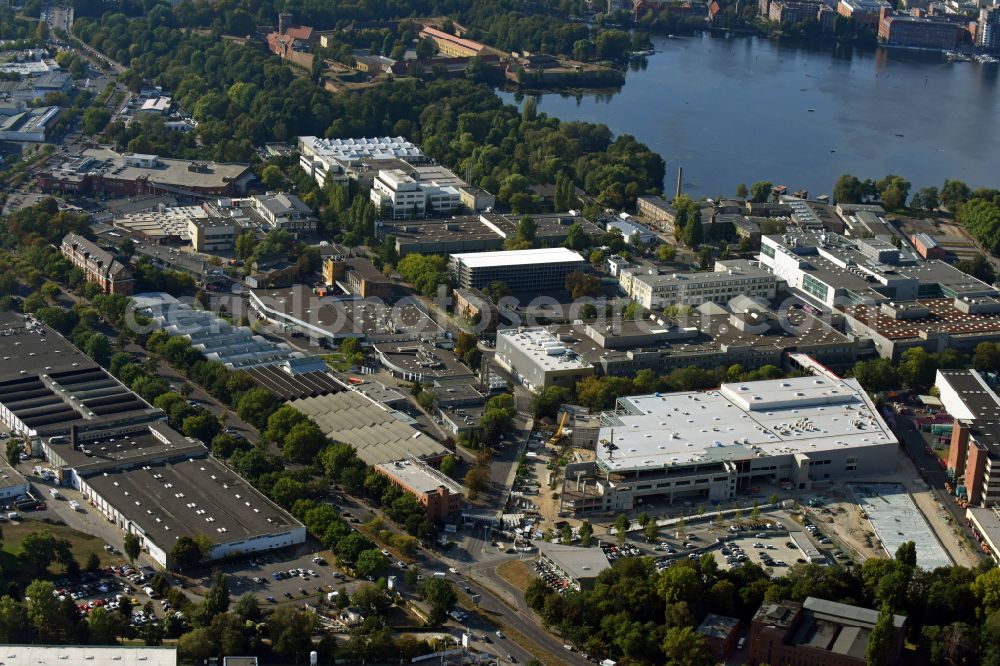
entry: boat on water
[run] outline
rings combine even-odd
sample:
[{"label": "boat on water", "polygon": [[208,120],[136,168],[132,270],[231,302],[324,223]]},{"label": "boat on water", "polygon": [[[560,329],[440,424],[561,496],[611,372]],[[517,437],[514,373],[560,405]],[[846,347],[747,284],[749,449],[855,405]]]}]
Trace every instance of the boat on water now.
[{"label": "boat on water", "polygon": [[980,54],[974,57],[979,63],[984,64],[995,64],[1000,63],[1000,59],[996,57],[986,54]]},{"label": "boat on water", "polygon": [[655,51],[651,49],[635,51],[631,52],[633,57],[644,57],[654,55]]},{"label": "boat on water", "polygon": [[950,61],[957,62],[970,62],[973,60],[972,56],[967,54],[955,51],[945,51],[944,54],[946,58]]}]

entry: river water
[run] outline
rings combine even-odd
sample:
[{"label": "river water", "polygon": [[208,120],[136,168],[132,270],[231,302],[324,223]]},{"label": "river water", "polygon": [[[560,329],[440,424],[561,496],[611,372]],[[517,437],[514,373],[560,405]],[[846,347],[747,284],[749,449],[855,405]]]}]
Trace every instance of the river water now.
[{"label": "river water", "polygon": [[[789,190],[806,189],[812,196],[831,192],[838,175],[849,172],[861,178],[879,178],[890,172],[906,177],[917,188],[957,177],[973,186],[1000,186],[1000,108],[998,86],[999,66],[947,61],[938,54],[891,49],[809,48],[788,46],[757,37],[725,37],[706,35],[653,38],[655,54],[633,65],[621,90],[575,94],[543,93],[539,99],[538,110],[563,119],[606,123],[615,134],[631,133],[661,155],[667,162],[666,190],[673,194],[678,166],[684,169],[684,191],[696,196],[732,195],[737,184],[765,180],[788,186]],[[498,92],[506,102],[520,103],[524,96],[507,91]]]}]

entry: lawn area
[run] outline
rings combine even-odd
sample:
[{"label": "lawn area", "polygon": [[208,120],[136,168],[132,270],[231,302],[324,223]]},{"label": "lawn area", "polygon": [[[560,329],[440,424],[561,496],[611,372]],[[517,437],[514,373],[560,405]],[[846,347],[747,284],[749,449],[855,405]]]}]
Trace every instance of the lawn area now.
[{"label": "lawn area", "polygon": [[[1,525],[3,535],[2,554],[6,560],[16,556],[20,553],[22,541],[30,534],[49,530],[56,539],[65,539],[70,542],[72,551],[82,568],[85,564],[91,552],[96,553],[100,560],[102,566],[124,562],[123,557],[114,555],[104,550],[105,542],[98,537],[80,532],[64,525],[56,525],[34,520],[23,520],[18,523],[5,523]],[[54,573],[62,571],[59,565],[55,563],[49,569]]]},{"label": "lawn area", "polygon": [[501,564],[496,567],[496,573],[512,585],[522,591],[525,591],[533,580],[537,578],[528,565],[524,562],[520,560],[511,560]]}]

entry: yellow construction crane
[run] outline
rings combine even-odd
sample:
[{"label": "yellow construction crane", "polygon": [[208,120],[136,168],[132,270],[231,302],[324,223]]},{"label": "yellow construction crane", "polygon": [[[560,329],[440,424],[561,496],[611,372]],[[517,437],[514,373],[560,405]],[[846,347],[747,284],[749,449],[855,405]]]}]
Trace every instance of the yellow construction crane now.
[{"label": "yellow construction crane", "polygon": [[553,436],[549,441],[548,445],[552,447],[557,446],[563,435],[563,430],[569,414],[568,411],[564,411],[560,422]]}]

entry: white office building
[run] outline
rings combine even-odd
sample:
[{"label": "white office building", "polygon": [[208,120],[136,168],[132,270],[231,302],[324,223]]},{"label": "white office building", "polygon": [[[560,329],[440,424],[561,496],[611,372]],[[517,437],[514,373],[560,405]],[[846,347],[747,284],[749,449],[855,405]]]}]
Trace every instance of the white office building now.
[{"label": "white office building", "polygon": [[455,186],[448,184],[440,184],[434,180],[426,181],[418,179],[399,169],[379,170],[370,192],[370,198],[373,204],[381,210],[383,217],[394,219],[407,219],[448,215],[460,208],[460,192]]},{"label": "white office building", "polygon": [[619,277],[619,284],[627,295],[647,309],[661,309],[674,305],[684,305],[697,306],[706,302],[723,304],[740,295],[766,299],[774,298],[777,292],[778,280],[775,275],[761,267],[759,262],[742,260],[717,261],[712,272],[667,273],[663,274],[638,267],[623,269]]},{"label": "white office building", "polygon": [[411,163],[425,163],[427,159],[419,147],[402,137],[380,137],[353,139],[328,139],[312,136],[303,136],[296,139],[300,155],[300,166],[322,186],[328,181],[339,183],[348,181],[348,169],[360,166],[363,161],[401,159]]}]

